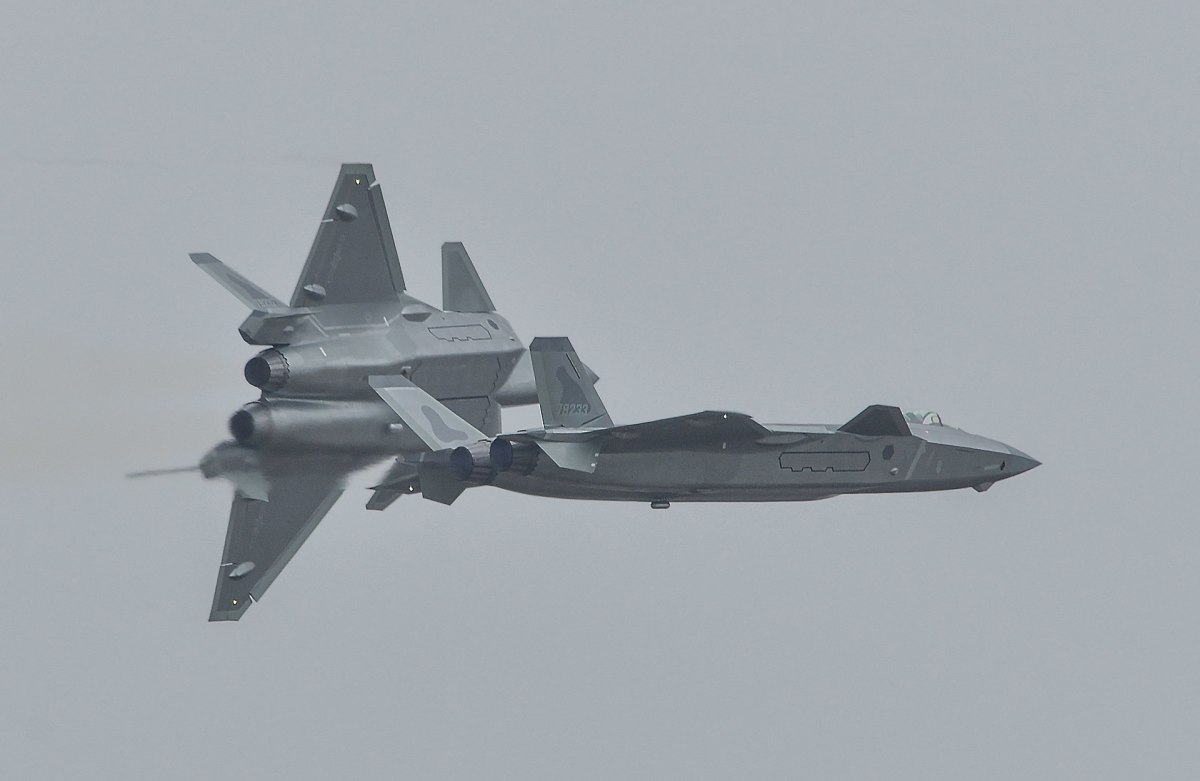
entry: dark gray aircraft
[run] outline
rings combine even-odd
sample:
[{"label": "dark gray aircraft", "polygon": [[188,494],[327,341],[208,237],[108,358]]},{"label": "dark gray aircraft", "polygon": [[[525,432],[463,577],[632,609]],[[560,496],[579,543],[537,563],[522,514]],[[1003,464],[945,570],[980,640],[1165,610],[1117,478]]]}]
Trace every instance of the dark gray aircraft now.
[{"label": "dark gray aircraft", "polygon": [[[238,330],[247,343],[268,347],[245,364],[245,379],[262,394],[231,416],[229,427],[234,440],[219,444],[202,459],[199,469],[207,477],[223,477],[235,483],[235,492],[210,620],[236,620],[261,596],[342,493],[347,475],[399,453],[418,457],[428,446],[382,402],[367,380],[374,375],[393,375],[424,390],[443,408],[486,437],[500,433],[500,404],[532,404],[537,398],[529,354],[506,319],[498,314],[462,243],[448,243],[442,246],[443,303],[440,310],[407,294],[380,186],[370,165],[349,164],[342,167],[307,260],[289,303],[285,304],[207,254],[192,254],[192,260],[253,311]],[[419,486],[415,462],[397,458],[373,493],[366,507],[379,510]]]},{"label": "dark gray aircraft", "polygon": [[493,485],[516,492],[561,498],[640,501],[665,510],[672,501],[796,501],[820,499],[842,494],[929,491],[971,487],[982,493],[996,482],[1028,471],[1040,463],[1017,449],[942,424],[939,416],[929,411],[904,414],[896,407],[872,405],[844,425],[762,425],[743,413],[712,411],[624,426],[614,426],[587,371],[567,338],[536,338],[529,347],[544,427],[490,438],[403,377],[374,377],[371,385],[430,450],[416,466],[424,497],[449,505],[469,486]]},{"label": "dark gray aircraft", "polygon": [[[379,184],[370,165],[343,165],[303,271],[286,305],[206,253],[190,258],[253,311],[238,330],[247,343],[267,347],[245,364],[244,376],[262,395],[232,415],[229,426],[233,439],[215,446],[198,465],[204,476],[228,478],[236,487],[209,620],[236,620],[260,598],[342,493],[348,474],[394,457],[366,506],[379,511],[407,493],[450,505],[469,487],[489,485],[542,497],[644,501],[658,509],[680,501],[781,501],[818,499],[840,494],[939,490],[968,487],[980,490],[1037,466],[1037,461],[1008,446],[946,426],[932,413],[902,413],[895,407],[872,406],[844,425],[762,425],[742,413],[712,412],[615,427],[594,389],[596,377],[564,338],[535,339],[528,351],[494,306],[462,243],[442,246],[443,303],[440,310],[407,294]],[[501,405],[540,404],[544,427],[501,435]]]}]

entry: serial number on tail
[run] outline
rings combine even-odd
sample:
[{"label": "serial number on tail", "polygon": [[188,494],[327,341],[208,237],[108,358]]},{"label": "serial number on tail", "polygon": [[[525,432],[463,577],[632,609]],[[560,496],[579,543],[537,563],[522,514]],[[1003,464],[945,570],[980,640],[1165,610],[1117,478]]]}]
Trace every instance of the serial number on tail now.
[{"label": "serial number on tail", "polygon": [[586,403],[573,403],[569,404],[559,404],[559,415],[564,415],[589,414],[591,411],[591,405]]}]

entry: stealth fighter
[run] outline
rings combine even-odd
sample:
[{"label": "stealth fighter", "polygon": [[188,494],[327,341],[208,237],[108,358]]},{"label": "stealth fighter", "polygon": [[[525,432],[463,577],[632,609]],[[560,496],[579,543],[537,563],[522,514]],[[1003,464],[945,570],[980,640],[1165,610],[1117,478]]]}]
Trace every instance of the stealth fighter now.
[{"label": "stealth fighter", "polygon": [[[743,413],[712,411],[630,425],[615,425],[595,390],[596,375],[581,361],[567,338],[538,338],[527,349],[493,303],[462,243],[442,246],[442,307],[437,308],[408,294],[380,188],[370,164],[343,164],[300,277],[287,304],[264,291],[209,254],[192,254],[191,259],[252,311],[238,330],[245,342],[265,348],[246,363],[243,376],[261,395],[235,412],[228,423],[232,439],[215,446],[199,463],[203,475],[231,480],[235,489],[210,615],[212,621],[237,620],[261,597],[343,492],[348,474],[393,458],[366,505],[380,511],[408,493],[450,505],[468,488],[487,486],[538,496],[644,502],[661,509],[674,502],[814,500],[840,494],[944,490],[969,487],[980,490],[1035,467],[1038,462],[1015,448],[944,425],[935,413],[902,413],[895,407],[873,405],[843,425],[762,425]],[[501,406],[539,403],[544,427],[502,434]]]},{"label": "stealth fighter", "polygon": [[[428,449],[379,397],[367,381],[374,375],[394,375],[419,387],[484,437],[500,433],[501,406],[537,402],[530,356],[508,321],[498,313],[462,243],[442,246],[443,299],[439,309],[408,294],[380,186],[370,164],[343,164],[306,262],[288,304],[280,301],[209,254],[192,254],[191,259],[252,311],[238,330],[245,342],[265,347],[244,365],[245,380],[260,391],[260,397],[234,413],[228,424],[233,440],[219,444],[200,461],[203,475],[231,480],[235,491],[209,620],[237,620],[266,590],[340,496],[348,474],[397,455],[419,454]],[[417,468],[410,460],[396,459],[374,491],[366,507],[381,510],[417,486]]]},{"label": "stealth fighter", "polygon": [[429,449],[416,465],[424,496],[449,505],[468,487],[491,485],[519,493],[574,499],[638,501],[663,510],[673,502],[805,501],[852,493],[889,493],[972,488],[979,491],[1040,465],[1034,458],[1008,445],[944,425],[936,413],[925,411],[904,414],[896,406],[872,405],[842,425],[809,424],[763,425],[743,413],[711,411],[629,425],[615,426],[596,391],[593,380],[567,338],[535,338],[530,348],[544,427],[489,438],[403,377],[372,377],[372,386]]}]

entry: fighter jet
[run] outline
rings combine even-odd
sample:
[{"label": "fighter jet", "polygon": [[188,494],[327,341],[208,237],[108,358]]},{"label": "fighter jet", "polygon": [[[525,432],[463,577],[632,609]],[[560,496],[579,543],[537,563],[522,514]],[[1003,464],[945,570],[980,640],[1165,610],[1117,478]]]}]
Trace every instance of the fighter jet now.
[{"label": "fighter jet", "polygon": [[[946,426],[932,413],[903,414],[896,407],[871,406],[844,425],[762,425],[743,413],[710,411],[632,425],[615,426],[595,390],[596,375],[581,361],[567,338],[536,338],[528,351],[495,307],[462,243],[442,246],[443,301],[440,310],[407,294],[381,190],[370,164],[343,164],[296,288],[287,305],[204,252],[190,258],[252,311],[238,331],[247,343],[266,347],[245,364],[244,377],[261,395],[234,413],[228,424],[233,439],[215,446],[196,467],[207,477],[228,479],[235,489],[210,615],[212,621],[237,620],[260,598],[341,495],[349,474],[393,457],[366,506],[380,511],[407,493],[450,505],[468,488],[487,485],[536,496],[646,502],[654,509],[685,501],[782,501],[819,499],[841,494],[940,490],[967,487],[980,490],[1039,465],[1036,460],[1008,446]],[[542,408],[542,428],[501,434],[501,405],[537,404]]]},{"label": "fighter jet", "polygon": [[744,413],[711,411],[629,425],[615,426],[577,354],[567,338],[537,338],[529,345],[544,427],[489,437],[402,377],[373,377],[372,387],[429,448],[415,464],[425,498],[450,505],[469,487],[490,485],[519,493],[562,498],[645,502],[655,509],[666,509],[673,502],[807,501],[844,494],[931,491],[965,488],[985,491],[997,482],[1034,469],[1040,462],[1013,447],[942,424],[936,412],[903,413],[896,406],[872,405],[842,425],[805,424],[763,425]]},{"label": "fighter jet", "polygon": [[[507,320],[497,311],[462,243],[442,245],[443,300],[441,310],[407,294],[381,190],[370,164],[343,164],[300,277],[286,305],[206,252],[189,257],[252,311],[238,331],[247,343],[267,347],[245,363],[244,376],[262,395],[233,414],[228,425],[233,438],[216,446],[199,463],[204,476],[229,479],[236,488],[210,616],[213,621],[236,620],[258,600],[341,495],[348,474],[391,457],[425,452],[428,446],[391,411],[368,382],[370,376],[393,375],[407,387],[417,387],[482,437],[500,433],[502,404],[535,404],[536,394],[529,354]],[[401,495],[419,489],[417,466],[410,460],[396,459],[366,505],[380,511]]]}]

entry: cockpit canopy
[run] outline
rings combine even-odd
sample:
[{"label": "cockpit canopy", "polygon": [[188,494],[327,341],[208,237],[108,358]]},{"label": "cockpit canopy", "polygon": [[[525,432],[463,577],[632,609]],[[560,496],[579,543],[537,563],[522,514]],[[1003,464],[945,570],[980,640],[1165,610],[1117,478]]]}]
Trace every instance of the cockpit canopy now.
[{"label": "cockpit canopy", "polygon": [[904,413],[907,421],[914,424],[930,426],[939,426],[943,425],[940,415],[936,412],[932,410],[915,410]]}]

